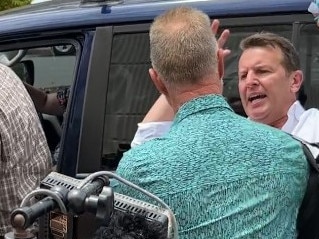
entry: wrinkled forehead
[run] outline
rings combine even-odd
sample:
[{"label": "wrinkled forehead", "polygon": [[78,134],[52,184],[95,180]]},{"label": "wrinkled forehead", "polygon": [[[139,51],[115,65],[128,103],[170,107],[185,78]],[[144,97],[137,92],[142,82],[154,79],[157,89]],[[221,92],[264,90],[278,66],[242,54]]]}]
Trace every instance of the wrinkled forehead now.
[{"label": "wrinkled forehead", "polygon": [[270,45],[267,45],[263,46],[255,46],[249,47],[243,50],[239,58],[239,62],[238,67],[244,66],[248,64],[249,65],[253,64],[255,65],[264,63],[264,64],[268,63],[269,64],[282,64],[284,60],[284,55],[282,51],[278,46]]}]

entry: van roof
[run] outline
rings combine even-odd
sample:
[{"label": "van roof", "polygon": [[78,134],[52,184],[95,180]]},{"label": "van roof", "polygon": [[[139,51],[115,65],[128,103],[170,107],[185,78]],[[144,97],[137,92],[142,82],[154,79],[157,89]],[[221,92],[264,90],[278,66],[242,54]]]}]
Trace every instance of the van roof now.
[{"label": "van roof", "polygon": [[166,1],[154,0],[125,0],[118,4],[113,6],[86,6],[81,5],[79,0],[50,0],[52,1],[29,5],[24,7],[1,12],[0,17],[1,26],[0,31],[0,39],[8,34],[18,34],[22,31],[25,32],[44,31],[58,29],[84,27],[96,26],[97,25],[118,24],[130,22],[150,22],[156,16],[168,9],[177,6],[184,5],[198,8],[211,16],[219,18],[226,18],[229,16],[245,16],[268,15],[276,13],[293,14],[306,12],[311,0],[170,0]]}]

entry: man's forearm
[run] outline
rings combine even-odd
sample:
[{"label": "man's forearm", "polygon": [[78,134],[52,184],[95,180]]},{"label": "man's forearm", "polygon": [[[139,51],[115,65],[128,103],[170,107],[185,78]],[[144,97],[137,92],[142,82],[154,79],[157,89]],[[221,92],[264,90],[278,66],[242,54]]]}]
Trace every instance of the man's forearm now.
[{"label": "man's forearm", "polygon": [[166,99],[167,98],[163,95],[161,95],[156,101],[154,104],[145,116],[142,122],[142,123],[155,122],[172,121],[175,115],[173,110]]}]

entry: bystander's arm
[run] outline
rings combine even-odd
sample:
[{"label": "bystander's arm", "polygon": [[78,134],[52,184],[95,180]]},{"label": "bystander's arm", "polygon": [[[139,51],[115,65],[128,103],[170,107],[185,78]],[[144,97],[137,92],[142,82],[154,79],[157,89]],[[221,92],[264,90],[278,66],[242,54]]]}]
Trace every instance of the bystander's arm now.
[{"label": "bystander's arm", "polygon": [[32,99],[36,109],[38,112],[46,114],[62,116],[64,112],[64,108],[62,107],[61,107],[60,103],[57,98],[57,93],[51,93],[47,94],[47,93],[41,90],[26,83],[24,83],[25,86]]},{"label": "bystander's arm", "polygon": [[173,110],[167,101],[165,96],[164,95],[160,95],[160,96],[153,105],[145,116],[142,122],[143,123],[155,122],[172,121],[175,115]]}]

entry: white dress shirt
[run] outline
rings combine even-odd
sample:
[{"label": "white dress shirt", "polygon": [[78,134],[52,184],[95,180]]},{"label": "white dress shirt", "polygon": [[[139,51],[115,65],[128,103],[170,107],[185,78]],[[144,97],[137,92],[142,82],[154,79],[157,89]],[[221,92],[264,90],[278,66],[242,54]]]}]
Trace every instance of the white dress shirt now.
[{"label": "white dress shirt", "polygon": [[[289,118],[282,128],[282,130],[295,136],[307,142],[312,143],[319,143],[319,110],[314,108],[308,109],[310,110],[305,110],[301,105],[299,101],[296,101],[289,109],[287,114]],[[314,147],[309,147],[314,156],[317,157],[319,154],[319,149]]]}]

